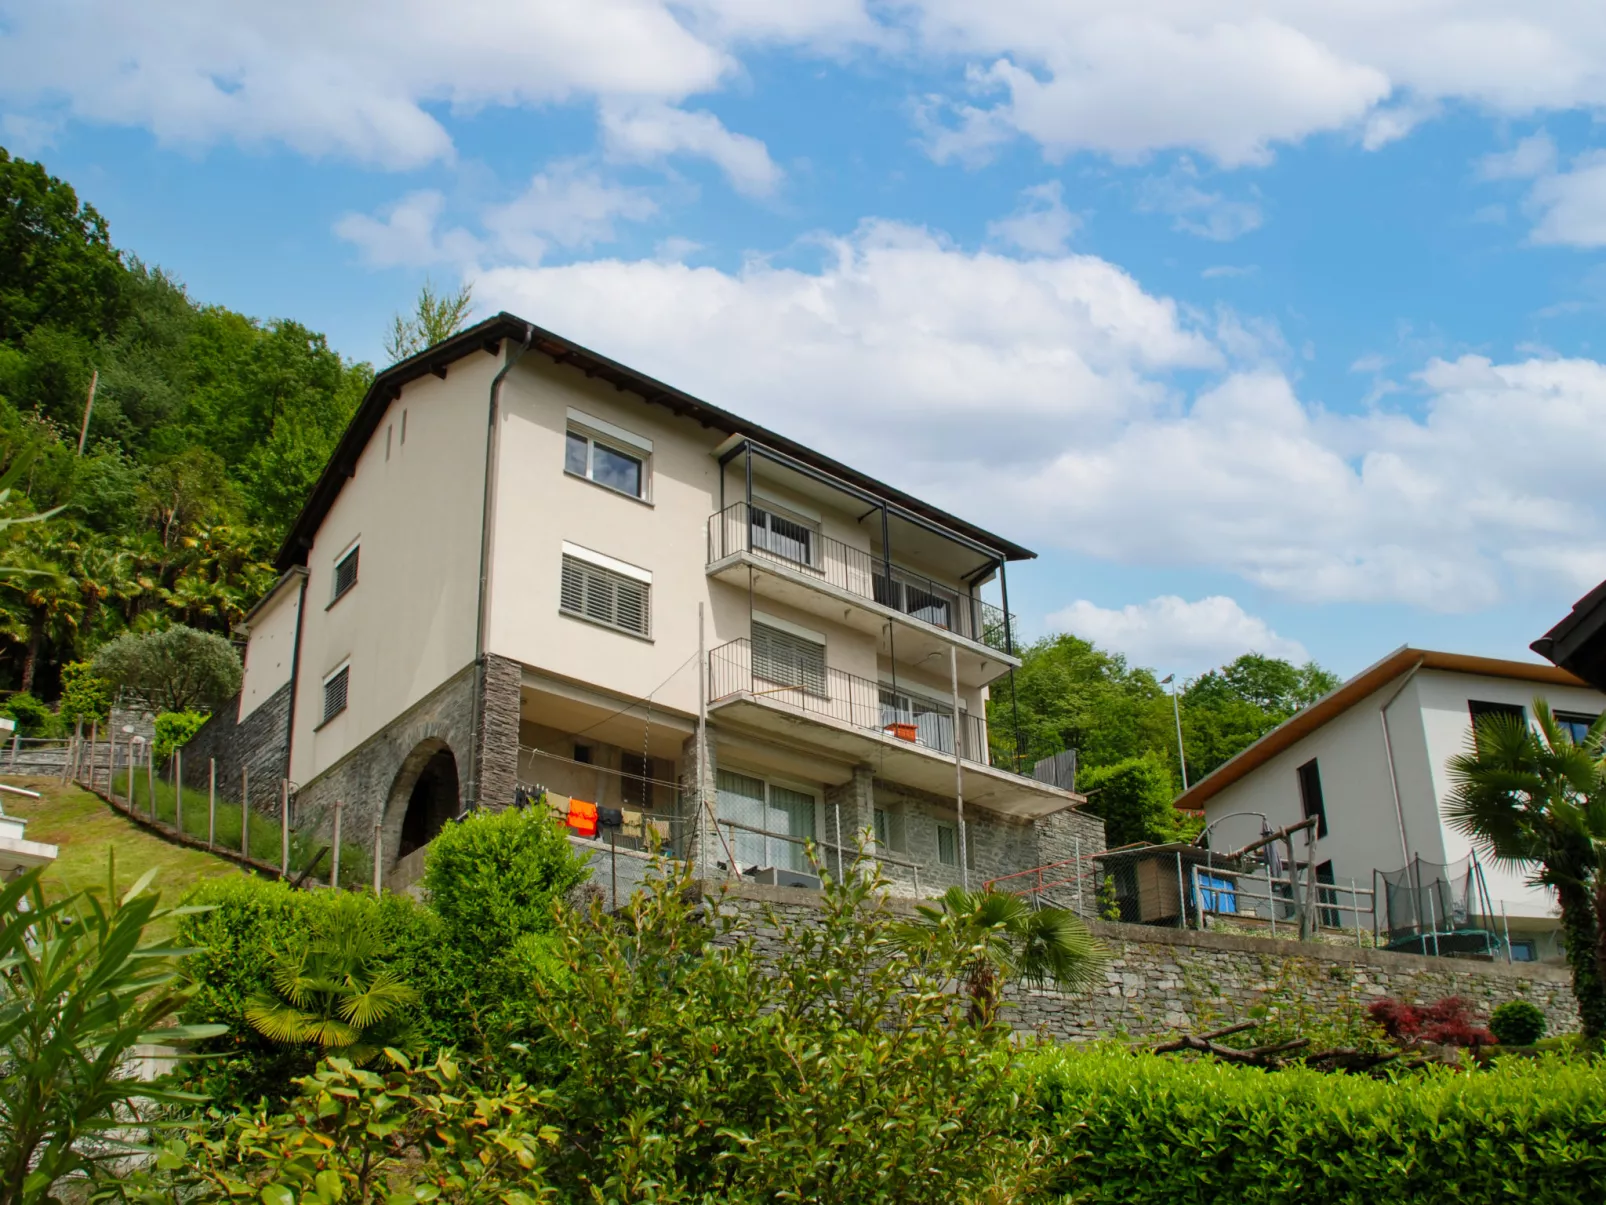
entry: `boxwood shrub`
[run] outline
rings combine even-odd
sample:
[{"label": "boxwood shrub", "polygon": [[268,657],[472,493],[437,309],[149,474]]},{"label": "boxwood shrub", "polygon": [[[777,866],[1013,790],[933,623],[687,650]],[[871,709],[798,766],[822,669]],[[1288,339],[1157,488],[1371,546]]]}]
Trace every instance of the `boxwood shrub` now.
[{"label": "boxwood shrub", "polygon": [[1064,1161],[1057,1190],[1088,1202],[1207,1202],[1425,1205],[1430,1202],[1521,1202],[1525,1205],[1596,1205],[1606,1182],[1606,1064],[1577,1058],[1505,1059],[1478,1071],[1436,1069],[1387,1081],[1293,1069],[1275,1072],[1110,1049],[1044,1052],[1028,1059],[1048,1114],[1049,1133]]}]

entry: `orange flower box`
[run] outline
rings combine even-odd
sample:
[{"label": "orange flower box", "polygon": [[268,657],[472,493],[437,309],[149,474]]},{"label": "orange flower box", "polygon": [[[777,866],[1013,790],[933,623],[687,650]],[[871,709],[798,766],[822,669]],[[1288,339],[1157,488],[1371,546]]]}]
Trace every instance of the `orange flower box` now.
[{"label": "orange flower box", "polygon": [[886,726],[886,731],[898,739],[913,743],[917,740],[918,731],[916,725],[911,723],[893,723]]}]

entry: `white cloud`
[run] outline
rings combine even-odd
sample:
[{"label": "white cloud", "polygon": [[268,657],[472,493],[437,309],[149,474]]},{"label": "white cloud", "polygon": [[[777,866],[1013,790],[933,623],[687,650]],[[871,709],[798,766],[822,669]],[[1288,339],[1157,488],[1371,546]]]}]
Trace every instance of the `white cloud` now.
[{"label": "white cloud", "polygon": [[[0,0],[0,102],[47,128],[60,118],[148,128],[166,143],[207,146],[227,139],[403,169],[454,155],[442,116],[499,106],[528,108],[579,100],[623,110],[644,103],[678,107],[743,77],[743,55],[759,50],[837,56],[863,49],[921,73],[961,71],[965,84],[925,107],[947,113],[947,126],[928,131],[934,154],[974,158],[1002,140],[1025,135],[1054,157],[1083,149],[1129,160],[1163,149],[1193,150],[1227,166],[1265,162],[1277,147],[1326,131],[1349,131],[1371,148],[1403,136],[1446,104],[1460,103],[1506,117],[1606,106],[1606,9],[1590,0],[1395,0],[1203,0],[1186,4],[1173,0],[907,0],[893,5],[854,0],[530,0],[511,5],[488,0],[345,0],[338,4],[293,0],[267,5],[234,0]],[[688,112],[698,125],[685,140],[713,145],[722,167],[756,193],[775,184],[752,148]]]},{"label": "white cloud", "polygon": [[1576,157],[1566,171],[1541,177],[1534,183],[1529,199],[1530,206],[1540,214],[1531,233],[1533,242],[1587,248],[1606,246],[1606,152],[1592,151]]},{"label": "white cloud", "polygon": [[1528,179],[1548,174],[1554,170],[1557,162],[1557,148],[1548,133],[1542,130],[1521,139],[1508,151],[1487,154],[1479,162],[1479,175],[1488,180],[1515,179]]},{"label": "white cloud", "polygon": [[523,194],[511,202],[489,209],[483,222],[505,252],[526,263],[540,262],[550,242],[566,248],[586,248],[615,240],[618,221],[644,221],[657,213],[657,204],[645,191],[607,182],[599,174],[573,161],[558,163],[535,175]]},{"label": "white cloud", "polygon": [[1022,190],[1020,206],[1009,216],[988,223],[987,232],[990,239],[1031,254],[1061,254],[1081,224],[1081,219],[1064,206],[1063,187],[1059,181],[1051,181]]},{"label": "white cloud", "polygon": [[1191,676],[1228,663],[1243,654],[1253,652],[1302,664],[1310,658],[1301,642],[1278,635],[1265,620],[1247,613],[1233,598],[1217,595],[1190,602],[1173,594],[1116,609],[1103,608],[1081,599],[1047,617],[1050,630],[1067,632],[1127,656],[1132,663],[1153,667],[1160,672]]},{"label": "white cloud", "polygon": [[[1308,0],[1212,0],[1184,5],[1173,0],[1083,0],[1075,5],[1032,0],[915,0],[910,6],[923,45],[961,57],[970,65],[970,95],[953,100],[949,130],[930,139],[934,154],[976,152],[1015,134],[1034,139],[1053,157],[1083,149],[1128,159],[1165,149],[1193,150],[1229,166],[1264,162],[1277,147],[1326,131],[1354,131],[1369,150],[1404,136],[1450,101],[1504,116],[1525,117],[1542,110],[1594,109],[1606,103],[1606,10],[1583,0],[1539,0],[1516,8],[1506,0],[1402,0],[1390,4]],[[978,83],[990,87],[994,96],[976,96]]]},{"label": "white cloud", "polygon": [[355,213],[344,214],[333,226],[337,236],[355,245],[368,265],[376,268],[399,267],[424,267],[444,263],[463,267],[475,260],[481,251],[480,241],[461,227],[442,232],[437,229],[446,202],[439,191],[423,190],[408,195],[381,210],[381,217]]},{"label": "white cloud", "polygon": [[[756,257],[736,272],[672,262],[608,260],[483,272],[474,280],[478,300],[520,313],[1019,539],[1125,563],[1206,568],[1297,600],[1402,602],[1448,611],[1480,609],[1515,591],[1572,588],[1566,550],[1606,541],[1606,487],[1596,465],[1597,433],[1606,428],[1606,366],[1585,360],[1530,359],[1504,365],[1476,357],[1432,362],[1410,382],[1412,405],[1401,411],[1376,406],[1361,415],[1334,415],[1301,400],[1277,361],[1286,354],[1274,327],[1225,315],[1212,321],[1147,292],[1126,273],[1093,255],[1017,256],[958,248],[930,231],[871,221],[850,236],[825,239],[818,268],[775,267]],[[1209,382],[1191,397],[1176,382],[1201,371]]]},{"label": "white cloud", "polygon": [[1253,275],[1258,271],[1258,265],[1212,265],[1202,270],[1200,274],[1202,278],[1207,279],[1242,277]]},{"label": "white cloud", "polygon": [[729,131],[716,115],[703,111],[689,111],[658,103],[621,108],[608,106],[601,115],[605,145],[612,156],[627,161],[658,162],[680,154],[707,159],[720,168],[738,191],[759,197],[773,192],[783,176],[761,140]]},{"label": "white cloud", "polygon": [[1252,202],[1230,199],[1217,192],[1208,192],[1198,186],[1199,170],[1185,157],[1168,176],[1148,178],[1139,189],[1138,206],[1140,210],[1163,213],[1173,217],[1173,229],[1216,241],[1231,241],[1260,227],[1263,219],[1259,206]]}]

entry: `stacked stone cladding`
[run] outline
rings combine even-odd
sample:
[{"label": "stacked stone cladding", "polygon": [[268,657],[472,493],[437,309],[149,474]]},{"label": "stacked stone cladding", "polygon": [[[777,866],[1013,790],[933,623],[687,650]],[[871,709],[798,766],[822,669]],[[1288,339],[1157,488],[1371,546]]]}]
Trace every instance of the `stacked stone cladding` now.
[{"label": "stacked stone cladding", "polygon": [[238,696],[217,710],[183,747],[182,762],[186,788],[205,791],[215,761],[217,790],[222,799],[239,800],[243,773],[253,808],[270,812],[279,806],[281,782],[288,774],[289,743],[292,684],[286,683],[242,720],[237,720],[239,701]]}]

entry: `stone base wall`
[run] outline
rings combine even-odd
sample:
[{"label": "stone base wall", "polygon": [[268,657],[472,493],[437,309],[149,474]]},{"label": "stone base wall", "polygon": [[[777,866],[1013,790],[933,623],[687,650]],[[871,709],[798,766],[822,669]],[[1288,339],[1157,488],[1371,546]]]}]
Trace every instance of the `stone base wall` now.
[{"label": "stone base wall", "polygon": [[[1150,1037],[1179,1032],[1202,1032],[1244,1019],[1257,1003],[1272,1002],[1327,1010],[1364,1005],[1385,996],[1421,1003],[1456,995],[1468,1000],[1471,1013],[1485,1020],[1497,1004],[1525,998],[1545,1011],[1551,1033],[1576,1032],[1579,1022],[1566,970],[1546,965],[1487,963],[1240,936],[1088,921],[1089,927],[1111,950],[1102,987],[1083,994],[1010,988],[1008,1015],[1018,1030],[1070,1042],[1122,1036]],[[763,917],[766,906],[794,925],[808,925],[818,914],[819,894],[796,889],[710,883],[711,895],[725,888],[727,905],[740,911],[759,948],[778,947],[781,937]],[[903,915],[913,915],[913,901],[892,900],[893,909]]]},{"label": "stone base wall", "polygon": [[239,696],[217,710],[183,747],[183,772],[186,788],[203,791],[208,788],[210,764],[215,760],[217,789],[221,799],[240,800],[243,770],[253,808],[275,812],[279,805],[281,781],[289,775],[288,767],[292,684],[287,683],[253,710],[243,721],[237,721]]}]

